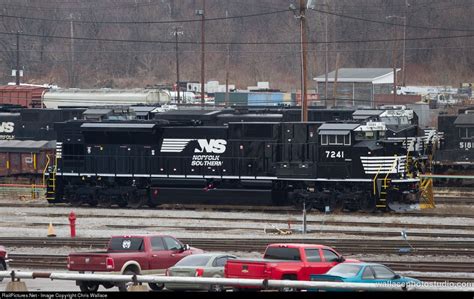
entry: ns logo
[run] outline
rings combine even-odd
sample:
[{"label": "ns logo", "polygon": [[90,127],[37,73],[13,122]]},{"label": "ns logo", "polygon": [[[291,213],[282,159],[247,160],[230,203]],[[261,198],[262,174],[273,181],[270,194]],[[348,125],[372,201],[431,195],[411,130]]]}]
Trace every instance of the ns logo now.
[{"label": "ns logo", "polygon": [[205,152],[209,153],[220,154],[224,153],[226,150],[226,144],[227,144],[226,140],[220,139],[209,139],[211,140],[203,139],[197,139],[198,144],[199,143],[200,148],[201,149],[197,148],[193,151],[196,153],[201,153]]},{"label": "ns logo", "polygon": [[12,122],[2,122],[0,125],[0,133],[13,133],[14,129],[14,123]]}]

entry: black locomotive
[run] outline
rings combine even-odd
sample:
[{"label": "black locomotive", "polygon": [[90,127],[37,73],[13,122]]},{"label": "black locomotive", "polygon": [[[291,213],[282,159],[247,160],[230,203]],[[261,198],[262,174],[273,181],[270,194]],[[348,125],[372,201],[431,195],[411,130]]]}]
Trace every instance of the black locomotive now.
[{"label": "black locomotive", "polygon": [[[372,125],[355,122],[331,122],[311,121],[304,123],[285,119],[289,113],[279,113],[272,111],[264,113],[244,112],[233,109],[218,111],[178,111],[161,114],[157,119],[149,121],[72,121],[56,124],[55,129],[58,135],[56,162],[49,166],[47,196],[49,203],[68,202],[74,205],[85,204],[107,206],[116,205],[137,208],[143,205],[154,206],[168,202],[177,203],[181,202],[268,205],[301,205],[305,202],[306,208],[359,210],[394,209],[400,205],[418,203],[421,195],[420,180],[410,164],[413,160],[400,140],[388,140],[385,135],[386,128],[378,124]],[[254,199],[249,193],[258,194]]]},{"label": "black locomotive", "polygon": [[441,176],[437,181],[440,185],[453,184],[461,186],[474,185],[472,177],[474,176],[474,107],[466,109],[461,109],[458,114],[454,115],[442,114],[438,116],[438,130],[443,133],[439,148],[435,153],[434,158],[434,173]]}]

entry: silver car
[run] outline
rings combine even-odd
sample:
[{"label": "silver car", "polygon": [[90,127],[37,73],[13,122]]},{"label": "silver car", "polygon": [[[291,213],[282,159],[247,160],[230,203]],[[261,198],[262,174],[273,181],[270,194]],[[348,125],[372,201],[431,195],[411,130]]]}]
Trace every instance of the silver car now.
[{"label": "silver car", "polygon": [[[196,254],[187,256],[179,261],[171,268],[167,269],[166,276],[185,277],[207,277],[220,278],[224,277],[224,266],[228,259],[235,259],[236,256],[225,253],[205,253],[201,254]],[[215,292],[225,291],[223,285],[212,285],[188,284],[166,283],[165,285],[166,289],[171,290],[183,291],[186,290],[205,290]]]}]

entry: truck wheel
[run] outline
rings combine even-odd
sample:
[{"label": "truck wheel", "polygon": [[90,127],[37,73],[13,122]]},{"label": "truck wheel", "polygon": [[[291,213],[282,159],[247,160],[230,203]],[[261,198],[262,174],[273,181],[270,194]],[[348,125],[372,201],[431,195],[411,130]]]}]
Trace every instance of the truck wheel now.
[{"label": "truck wheel", "polygon": [[[127,290],[128,286],[132,284],[131,282],[125,283],[126,282],[122,282],[117,285],[117,286],[120,292],[125,292],[129,291]],[[136,275],[135,271],[127,269],[127,270],[124,271],[123,275]]]},{"label": "truck wheel", "polygon": [[[6,270],[6,268],[4,264],[3,260],[0,260],[0,271],[2,271]],[[2,277],[0,277],[0,282],[2,282],[4,278]]]},{"label": "truck wheel", "polygon": [[83,281],[79,282],[78,283],[79,287],[82,293],[83,292],[97,292],[98,288],[99,288],[99,284],[95,282]]},{"label": "truck wheel", "polygon": [[148,285],[150,288],[151,289],[154,291],[159,291],[163,289],[164,288],[164,284],[163,283],[159,284],[155,283],[148,283]]},{"label": "truck wheel", "polygon": [[209,292],[223,292],[224,290],[223,286],[221,285],[211,285],[209,288]]},{"label": "truck wheel", "polygon": [[[280,292],[295,292],[299,291],[298,289],[290,287],[284,287],[279,289]],[[297,279],[296,275],[284,275],[282,278],[282,280],[297,280]]]}]

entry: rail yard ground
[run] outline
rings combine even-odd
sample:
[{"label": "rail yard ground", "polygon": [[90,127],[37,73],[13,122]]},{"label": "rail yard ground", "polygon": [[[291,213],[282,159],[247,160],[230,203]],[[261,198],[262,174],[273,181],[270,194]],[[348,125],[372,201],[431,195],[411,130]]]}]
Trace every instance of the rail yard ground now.
[{"label": "rail yard ground", "polygon": [[[11,265],[13,269],[66,271],[65,258],[69,252],[103,248],[109,236],[139,233],[160,233],[172,235],[192,245],[211,251],[227,251],[242,257],[260,257],[266,244],[272,242],[301,242],[320,243],[331,246],[348,257],[383,263],[403,274],[429,281],[474,282],[472,259],[474,255],[474,210],[469,203],[472,195],[456,191],[439,191],[438,198],[443,202],[434,209],[408,213],[365,214],[340,212],[329,214],[313,211],[307,214],[307,234],[302,234],[302,213],[292,208],[270,209],[245,207],[189,206],[178,206],[136,210],[115,208],[107,209],[61,205],[53,206],[42,200],[20,200],[4,196],[0,201],[0,244],[6,246],[13,261]],[[33,291],[74,291],[79,289],[72,282],[48,283],[38,284],[34,281],[29,288]],[[73,209],[77,216],[77,238],[71,240],[68,216]],[[47,232],[50,222],[54,227],[57,238],[47,238]],[[401,231],[407,232],[407,241],[402,238]],[[4,281],[0,286],[0,290],[6,286]],[[362,245],[361,238],[365,240]]]}]

